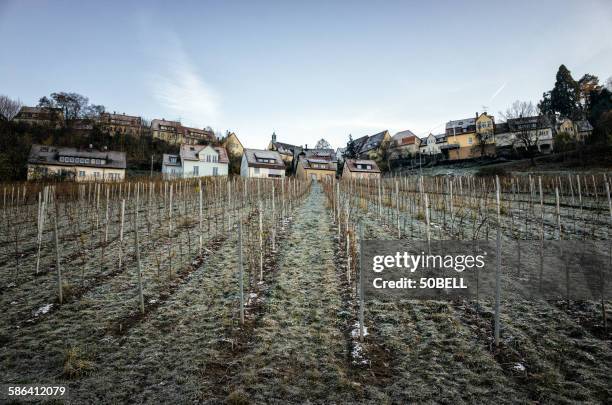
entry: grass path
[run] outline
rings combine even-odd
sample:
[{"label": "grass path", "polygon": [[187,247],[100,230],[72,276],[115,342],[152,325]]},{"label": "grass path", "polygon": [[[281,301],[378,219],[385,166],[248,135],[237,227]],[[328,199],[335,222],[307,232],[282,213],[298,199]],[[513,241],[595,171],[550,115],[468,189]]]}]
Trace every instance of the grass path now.
[{"label": "grass path", "polygon": [[311,193],[296,214],[291,233],[282,242],[277,279],[266,306],[266,311],[258,325],[250,348],[240,360],[240,372],[234,378],[234,397],[244,397],[256,402],[285,401],[291,402],[318,401],[342,402],[352,400],[353,386],[348,376],[347,363],[347,344],[342,329],[342,322],[339,315],[342,305],[338,276],[334,263],[334,246],[323,193],[318,185],[314,185]]}]

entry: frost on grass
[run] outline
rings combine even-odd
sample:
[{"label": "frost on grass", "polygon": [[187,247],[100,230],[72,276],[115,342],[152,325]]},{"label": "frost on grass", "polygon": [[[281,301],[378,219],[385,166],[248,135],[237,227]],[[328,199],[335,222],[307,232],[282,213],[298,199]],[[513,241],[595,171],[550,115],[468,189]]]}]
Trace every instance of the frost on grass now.
[{"label": "frost on grass", "polygon": [[41,307],[33,311],[32,314],[35,317],[48,313],[53,306],[53,304],[46,304]]},{"label": "frost on grass", "polygon": [[366,358],[364,349],[360,342],[353,342],[353,347],[351,353],[353,363],[359,365],[366,365],[370,363],[370,361]]},{"label": "frost on grass", "polygon": [[[360,330],[360,326],[359,322],[356,322],[351,332],[351,336],[355,339],[355,338],[359,338]],[[363,335],[364,337],[368,335],[367,327],[364,326],[363,329]]]}]

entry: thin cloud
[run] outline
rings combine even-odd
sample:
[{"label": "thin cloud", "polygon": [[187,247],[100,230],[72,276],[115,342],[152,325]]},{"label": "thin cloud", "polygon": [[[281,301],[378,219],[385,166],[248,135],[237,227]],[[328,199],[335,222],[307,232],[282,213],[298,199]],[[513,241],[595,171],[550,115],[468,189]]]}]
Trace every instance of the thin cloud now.
[{"label": "thin cloud", "polygon": [[154,36],[158,38],[153,57],[155,61],[153,70],[148,75],[148,84],[155,100],[169,113],[174,114],[171,118],[180,118],[185,124],[199,127],[212,126],[218,121],[220,115],[219,96],[213,88],[203,77],[185,49],[178,35],[171,31],[166,31]]}]

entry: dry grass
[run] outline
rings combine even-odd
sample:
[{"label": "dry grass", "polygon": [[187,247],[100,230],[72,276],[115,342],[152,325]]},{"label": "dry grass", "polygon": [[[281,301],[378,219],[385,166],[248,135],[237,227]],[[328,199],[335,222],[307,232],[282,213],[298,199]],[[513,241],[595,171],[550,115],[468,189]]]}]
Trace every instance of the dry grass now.
[{"label": "dry grass", "polygon": [[63,376],[69,379],[77,379],[90,374],[96,369],[95,363],[87,359],[87,355],[80,347],[72,347],[66,350],[63,367]]}]

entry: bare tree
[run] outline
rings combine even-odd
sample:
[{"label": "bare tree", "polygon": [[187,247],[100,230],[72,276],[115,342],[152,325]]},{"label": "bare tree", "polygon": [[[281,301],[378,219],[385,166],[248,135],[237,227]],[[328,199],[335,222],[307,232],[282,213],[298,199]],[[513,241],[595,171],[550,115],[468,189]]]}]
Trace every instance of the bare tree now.
[{"label": "bare tree", "polygon": [[[59,108],[62,110],[65,119],[69,120],[86,117],[87,110],[86,109],[89,103],[89,99],[88,98],[77,93],[58,92],[56,93],[52,93],[49,98],[45,96],[40,99],[38,106],[48,108]],[[94,106],[94,110],[100,113],[100,108],[105,108],[102,106]]]},{"label": "bare tree", "polygon": [[315,146],[315,149],[331,149],[331,145],[323,138],[319,140]]},{"label": "bare tree", "polygon": [[537,151],[541,133],[543,129],[547,128],[547,121],[546,117],[539,113],[539,112],[532,102],[521,101],[517,100],[504,112],[500,111],[500,115],[508,124],[509,130],[514,136],[513,147],[521,147],[525,149],[525,153],[531,160],[533,166],[535,163],[535,152]]},{"label": "bare tree", "polygon": [[5,95],[0,95],[0,120],[10,121],[17,115],[22,105],[19,100],[14,100]]}]

